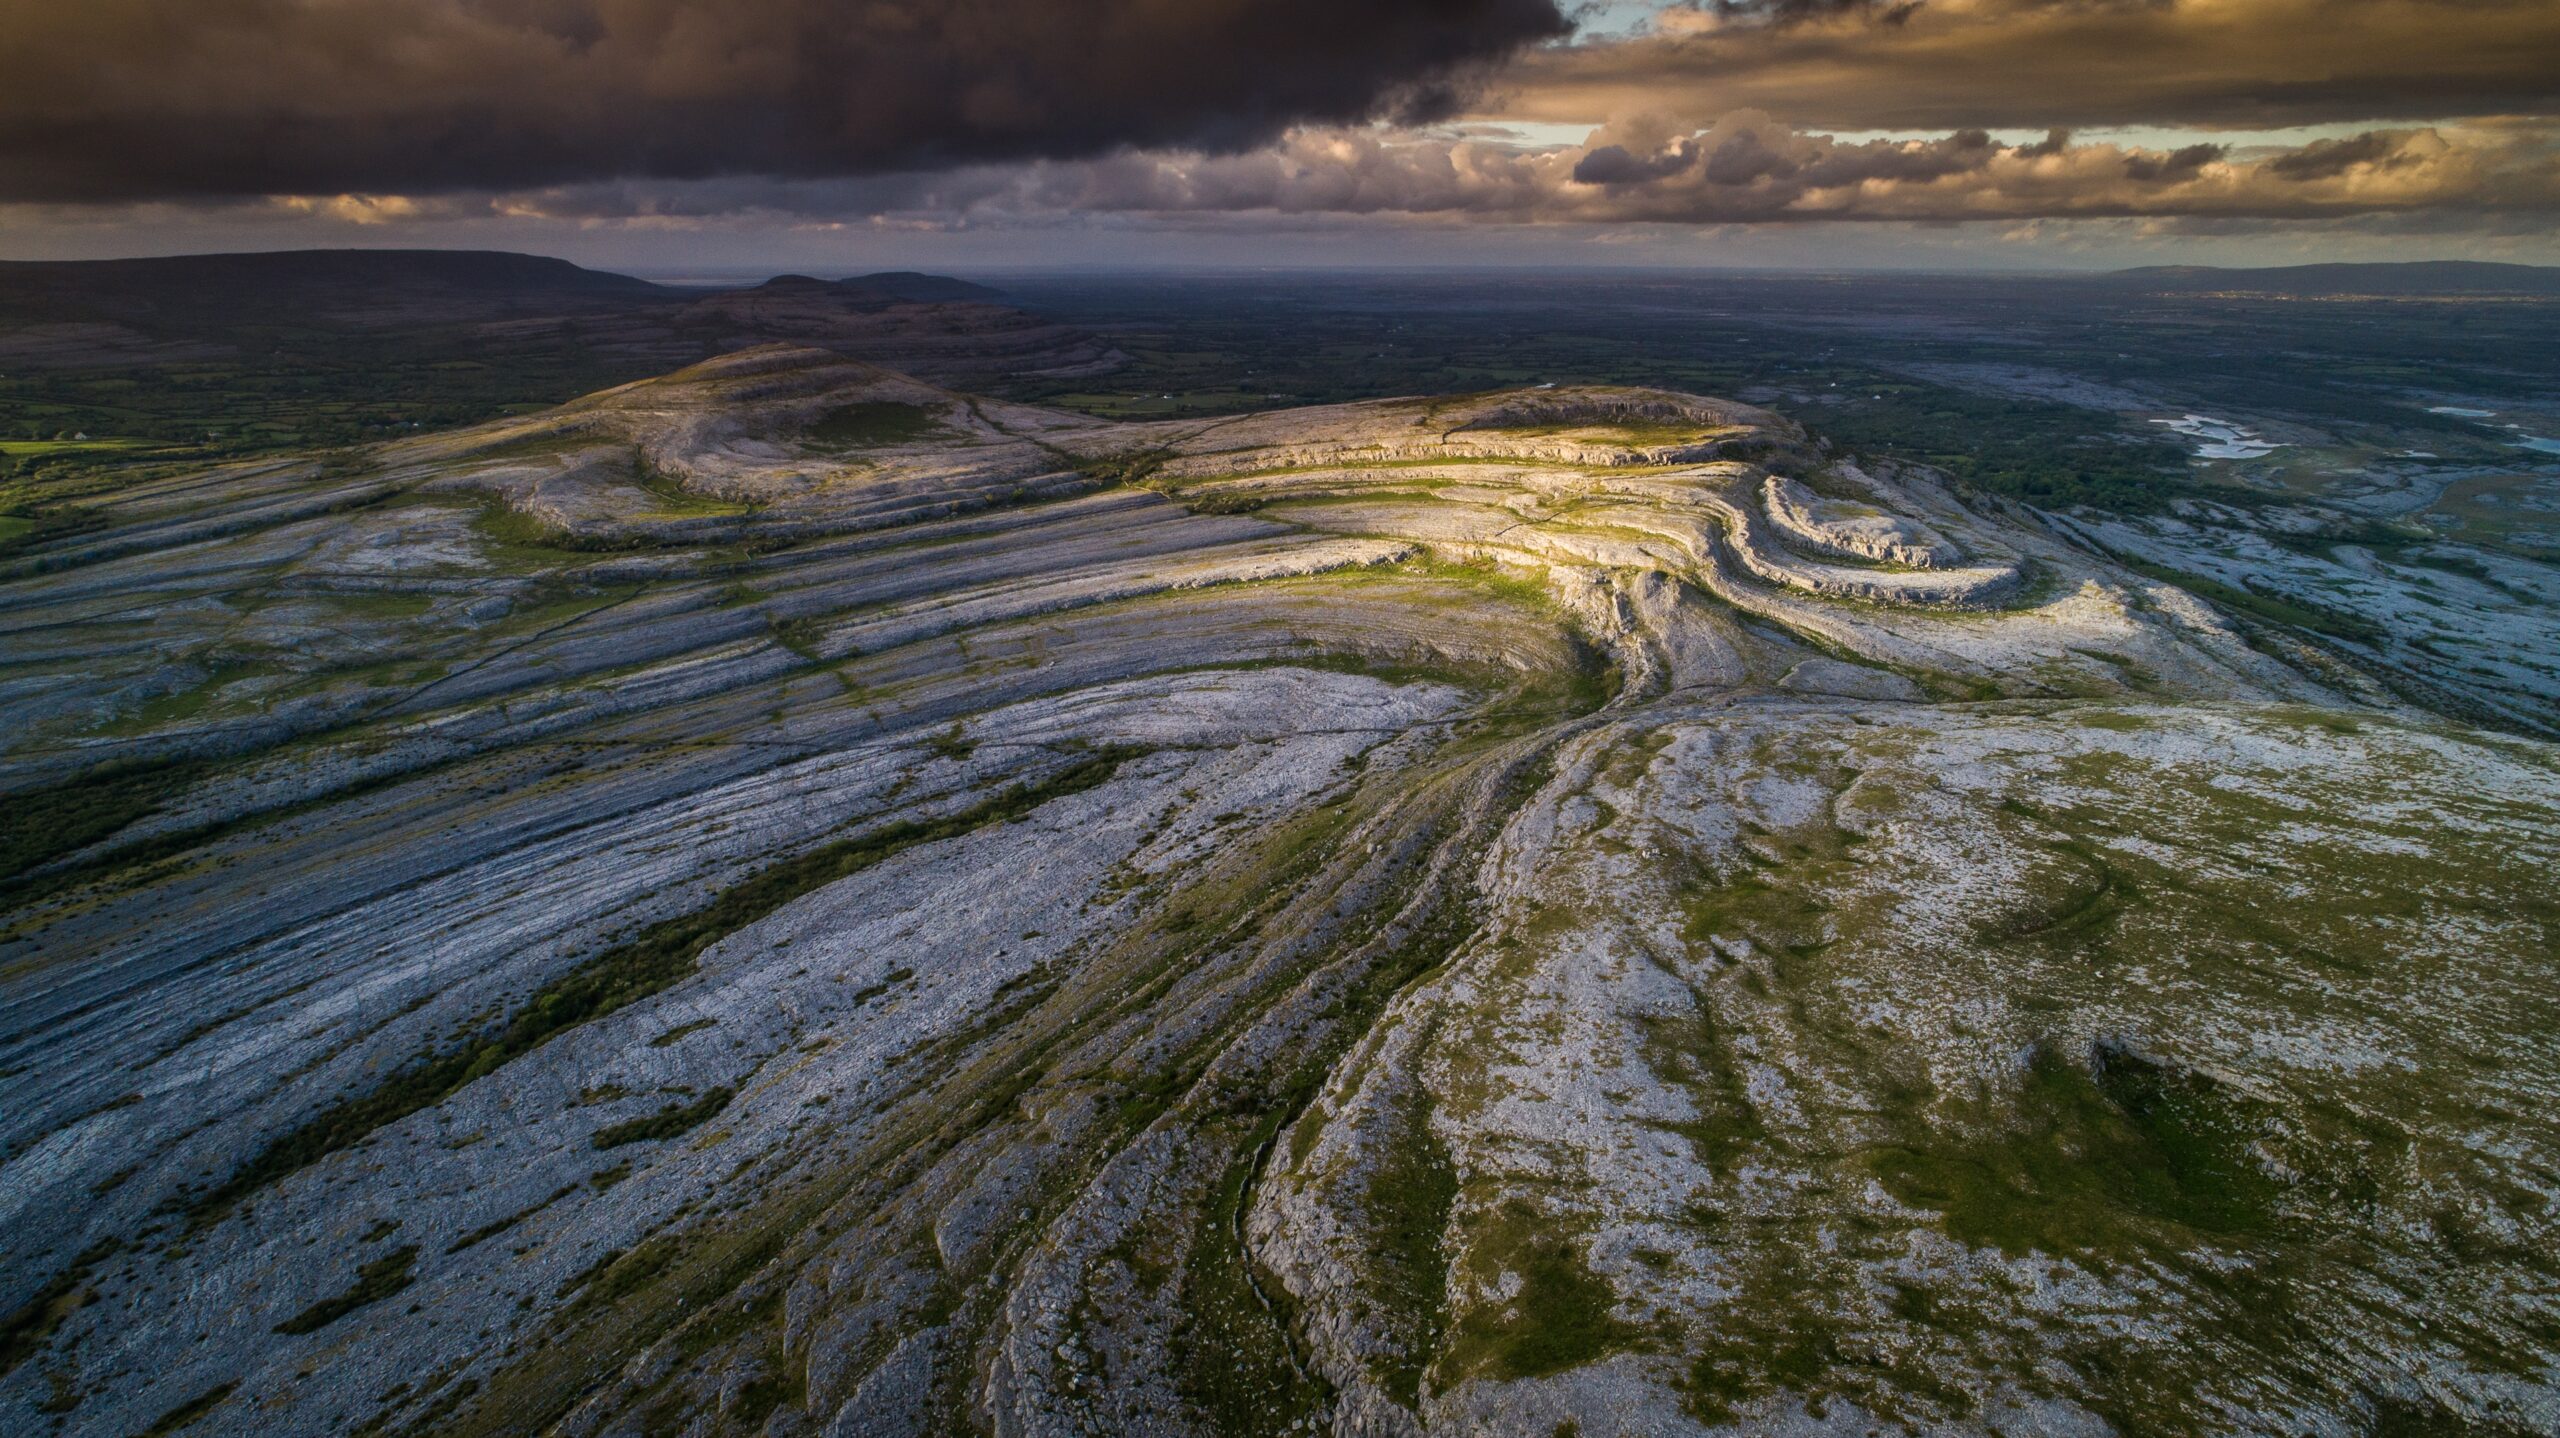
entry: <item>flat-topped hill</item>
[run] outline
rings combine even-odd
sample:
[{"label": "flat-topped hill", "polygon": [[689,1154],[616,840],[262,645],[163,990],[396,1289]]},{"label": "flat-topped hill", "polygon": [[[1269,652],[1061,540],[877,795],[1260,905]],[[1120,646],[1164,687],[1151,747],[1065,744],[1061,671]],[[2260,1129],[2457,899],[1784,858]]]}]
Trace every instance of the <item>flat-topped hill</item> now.
[{"label": "flat-topped hill", "polygon": [[565,260],[510,252],[450,250],[297,250],[71,262],[0,262],[0,323],[104,318],[164,326],[215,325],[259,317],[268,323],[336,318],[355,324],[388,324],[441,306],[443,319],[457,321],[530,308],[602,308],[667,302],[682,293],[641,279],[582,268]]}]

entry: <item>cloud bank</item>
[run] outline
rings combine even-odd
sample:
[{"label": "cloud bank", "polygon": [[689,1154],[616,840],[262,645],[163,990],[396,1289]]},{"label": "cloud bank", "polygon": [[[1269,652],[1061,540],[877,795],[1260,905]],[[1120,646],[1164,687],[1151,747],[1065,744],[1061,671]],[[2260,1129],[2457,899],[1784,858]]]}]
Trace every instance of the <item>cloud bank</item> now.
[{"label": "cloud bank", "polygon": [[1763,109],[1807,128],[1849,130],[2159,126],[2262,128],[2310,124],[2560,113],[2560,5],[2550,0],[1924,0],[1763,0],[1750,4],[1670,5],[1640,35],[1531,52],[1509,73],[1496,110],[1512,119],[1584,122],[1639,109],[1697,123],[1739,108]]},{"label": "cloud bank", "polygon": [[0,231],[107,223],[183,231],[190,215],[410,232],[448,222],[664,231],[719,223],[941,231],[1068,226],[1214,230],[1504,226],[1589,237],[1613,227],[1984,224],[2006,235],[2128,221],[2187,227],[2388,226],[2560,238],[2560,0],[1692,0],[1664,5],[1634,31],[1572,37],[1570,0],[81,0],[0,0]]},{"label": "cloud bank", "polygon": [[664,222],[750,211],[828,219],[865,218],[915,225],[1041,224],[1074,216],[1348,218],[1526,225],[1715,224],[1848,221],[1929,223],[2162,217],[2233,220],[2303,220],[2422,211],[2560,217],[2560,133],[2534,125],[2390,127],[2295,146],[2242,150],[2211,141],[2164,149],[2075,141],[2062,130],[2031,143],[2003,144],[1977,128],[1929,139],[1852,141],[1788,128],[1760,111],[1739,111],[1696,131],[1650,116],[1597,128],[1579,145],[1528,148],[1494,141],[1339,128],[1303,129],[1245,154],[1151,152],[809,186],[750,179],[680,187],[584,186],[455,203],[444,215],[484,202],[502,213],[584,223],[636,219]]}]

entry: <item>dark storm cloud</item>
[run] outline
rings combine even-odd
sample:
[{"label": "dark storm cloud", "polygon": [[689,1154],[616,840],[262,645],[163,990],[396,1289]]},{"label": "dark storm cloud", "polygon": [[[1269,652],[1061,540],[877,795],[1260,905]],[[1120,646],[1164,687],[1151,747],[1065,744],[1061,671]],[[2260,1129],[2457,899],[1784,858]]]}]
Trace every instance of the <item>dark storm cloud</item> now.
[{"label": "dark storm cloud", "polygon": [[2560,127],[2530,121],[2415,128],[2293,146],[2204,144],[2166,149],[2077,141],[2059,130],[2034,143],[2008,144],[1977,129],[1926,139],[1851,140],[1791,129],[1761,112],[1739,112],[1699,131],[1640,116],[1591,132],[1581,144],[1544,147],[1371,128],[1300,128],[1265,146],[1237,153],[1119,151],[1087,159],[970,165],[943,172],[806,180],[743,176],[693,181],[598,181],[499,195],[297,197],[211,206],[370,229],[474,220],[679,230],[727,224],[882,234],[1093,225],[1236,232],[1337,224],[1617,226],[1867,222],[1893,224],[2169,222],[2247,227],[2361,223],[2374,216],[2444,216],[2445,234],[2548,233],[2560,209]]},{"label": "dark storm cloud", "polygon": [[2370,131],[2352,137],[2316,141],[2268,163],[2272,174],[2289,180],[2304,181],[2334,177],[2357,165],[2401,162],[2401,138],[2389,133]]},{"label": "dark storm cloud", "polygon": [[1570,174],[1575,183],[1589,185],[1620,185],[1643,184],[1677,174],[1695,162],[1695,153],[1686,146],[1676,146],[1654,156],[1639,160],[1624,145],[1610,144],[1593,149],[1581,157]]},{"label": "dark storm cloud", "polygon": [[1755,20],[1777,26],[1787,26],[1814,20],[1851,16],[1869,18],[1887,25],[1901,25],[1922,7],[1924,0],[1701,0],[1677,8],[1725,19]]},{"label": "dark storm cloud", "polygon": [[0,2],[0,200],[100,200],[272,193],[409,192],[544,185],[623,176],[854,175],[988,160],[1075,157],[1134,145],[1239,150],[1301,123],[1446,116],[1475,68],[1567,28],[1552,0],[81,0]]},{"label": "dark storm cloud", "polygon": [[[2125,173],[2128,179],[2147,182],[2190,178],[2208,164],[2222,159],[2229,147],[2214,143],[2198,143],[2164,153],[2135,155],[2125,161]],[[2287,156],[2271,163],[2270,168],[2276,173],[2283,174]],[[2334,174],[2343,171],[2345,164],[2327,172]]]},{"label": "dark storm cloud", "polygon": [[1976,128],[1925,140],[1851,140],[1790,129],[1761,112],[1738,112],[1695,132],[1643,116],[1594,131],[1582,145],[1530,150],[1459,139],[1401,139],[1371,131],[1297,132],[1271,147],[1238,156],[1117,155],[1087,162],[1031,166],[964,196],[956,186],[936,194],[927,210],[993,221],[1077,214],[1395,215],[1490,223],[1721,224],[1803,221],[1967,222],[2187,217],[2286,221],[2431,209],[2483,215],[2560,213],[2560,132],[2525,126],[2408,129],[2303,146],[2242,149],[2209,143],[2166,149],[2075,142],[2057,131],[2034,143],[2009,145]]},{"label": "dark storm cloud", "polygon": [[1765,177],[1790,178],[1802,168],[1796,160],[1764,142],[1756,130],[1745,129],[1726,138],[1716,145],[1709,157],[1704,176],[1710,184],[1728,186],[1747,185]]}]

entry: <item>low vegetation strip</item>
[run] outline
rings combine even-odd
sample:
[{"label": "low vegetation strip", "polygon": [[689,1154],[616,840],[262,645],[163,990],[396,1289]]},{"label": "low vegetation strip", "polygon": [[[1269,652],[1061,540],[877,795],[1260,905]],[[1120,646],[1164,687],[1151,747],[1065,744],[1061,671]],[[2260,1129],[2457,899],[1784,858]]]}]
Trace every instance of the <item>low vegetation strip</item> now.
[{"label": "low vegetation strip", "polygon": [[152,813],[206,767],[198,762],[102,764],[80,777],[52,787],[16,793],[0,804],[0,893],[19,886],[23,876],[107,838],[129,824]]},{"label": "low vegetation strip", "polygon": [[167,1410],[140,1434],[140,1438],[157,1438],[178,1432],[193,1425],[218,1407],[236,1391],[239,1385],[236,1380],[221,1383]]},{"label": "low vegetation strip", "polygon": [[680,1136],[725,1110],[733,1095],[732,1089],[716,1088],[689,1103],[671,1103],[656,1113],[600,1129],[591,1136],[591,1145],[600,1151],[634,1143],[656,1141]]},{"label": "low vegetation strip", "polygon": [[84,1287],[92,1270],[115,1253],[121,1244],[112,1240],[95,1245],[78,1255],[71,1264],[13,1310],[0,1317],[0,1376],[8,1373],[42,1349],[65,1318],[87,1301],[92,1294]]},{"label": "low vegetation strip", "polygon": [[942,428],[937,413],[913,402],[868,401],[842,405],[821,417],[804,431],[806,439],[817,445],[839,449],[877,448],[920,441]]},{"label": "low vegetation strip", "polygon": [[279,1334],[298,1335],[312,1333],[367,1305],[406,1289],[414,1280],[413,1271],[419,1249],[410,1244],[359,1267],[354,1283],[346,1290],[314,1304],[274,1327]]},{"label": "low vegetation strip", "polygon": [[501,1027],[478,1042],[423,1055],[380,1087],[332,1106],[274,1141],[221,1184],[184,1205],[192,1227],[213,1223],[251,1195],[390,1124],[437,1103],[570,1028],[601,1018],[662,991],[696,972],[698,956],[712,944],[801,896],[882,862],[905,849],[1021,818],[1051,800],[1099,786],[1142,749],[1117,746],[1090,750],[1043,779],[1020,783],[960,812],[939,819],[899,821],[777,862],[722,892],[703,908],[652,925],[636,938],[603,951],[531,996]]}]

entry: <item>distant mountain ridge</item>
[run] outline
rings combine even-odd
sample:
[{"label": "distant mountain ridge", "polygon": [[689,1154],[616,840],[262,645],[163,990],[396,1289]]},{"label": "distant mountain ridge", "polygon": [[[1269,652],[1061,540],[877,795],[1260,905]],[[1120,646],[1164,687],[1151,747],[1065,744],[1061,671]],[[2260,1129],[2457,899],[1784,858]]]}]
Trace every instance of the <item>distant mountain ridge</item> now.
[{"label": "distant mountain ridge", "polygon": [[716,355],[775,341],[814,346],[949,385],[981,389],[1026,376],[1081,376],[1116,369],[1126,357],[1094,333],[1029,313],[991,289],[940,276],[895,271],[838,281],[788,275],[745,288],[670,285],[584,267],[562,259],[501,251],[384,249],[283,251],[76,262],[0,262],[0,417],[15,433],[84,431],[139,440],[225,445],[230,453],[291,444],[348,443],[479,420],[527,402],[548,403],[681,368]]},{"label": "distant mountain ridge", "polygon": [[2202,266],[2146,266],[2101,275],[2104,280],[2179,292],[2246,291],[2298,294],[2426,294],[2503,293],[2560,295],[2560,267],[2477,261],[2415,261],[2409,262],[2329,263],[2253,268]]},{"label": "distant mountain ridge", "polygon": [[440,282],[460,288],[567,288],[627,293],[664,293],[666,288],[631,276],[585,268],[565,259],[508,251],[440,249],[306,249],[212,253],[80,261],[0,261],[0,279],[51,278],[100,286],[294,278],[308,281],[401,279]]},{"label": "distant mountain ridge", "polygon": [[[157,317],[182,322],[194,315],[221,324],[240,311],[271,319],[315,315],[361,321],[400,317],[420,307],[441,307],[441,317],[457,319],[536,306],[608,307],[696,300],[704,289],[664,285],[624,274],[587,268],[564,259],[505,251],[418,249],[315,249],[83,261],[0,261],[0,323]],[[749,292],[857,295],[876,304],[1005,304],[1002,291],[952,277],[893,270],[827,281],[789,273],[749,288]]]},{"label": "distant mountain ridge", "polygon": [[[287,284],[322,293],[350,286],[385,286],[484,297],[583,296],[604,299],[663,301],[698,295],[701,287],[666,285],[624,274],[584,267],[566,259],[506,251],[423,249],[305,249],[76,261],[0,261],[0,307],[16,308],[48,296],[58,301],[153,300],[174,296],[211,298]],[[887,271],[824,281],[786,273],[765,284],[838,285],[902,303],[1005,302],[1003,291],[952,277],[912,271]]]},{"label": "distant mountain ridge", "polygon": [[0,323],[154,320],[182,325],[231,323],[246,318],[284,321],[322,315],[361,325],[399,317],[425,306],[461,319],[537,306],[589,308],[670,301],[682,292],[632,277],[584,268],[562,259],[500,251],[434,250],[300,250],[110,260],[0,263]]},{"label": "distant mountain ridge", "polygon": [[754,286],[717,292],[729,296],[794,297],[866,304],[881,307],[906,304],[1011,304],[1009,298],[999,290],[950,277],[913,272],[884,272],[830,281],[796,273],[779,275]]},{"label": "distant mountain ridge", "polygon": [[921,303],[976,302],[981,303],[1007,303],[1009,298],[1001,290],[951,277],[908,271],[876,273],[848,278],[838,282],[846,286],[882,293],[902,301]]},{"label": "distant mountain ridge", "polygon": [[290,359],[305,346],[340,346],[352,335],[472,361],[546,333],[574,343],[639,377],[746,345],[788,338],[944,380],[982,381],[1019,373],[1112,367],[1118,356],[1094,336],[1026,314],[995,289],[944,276],[897,270],[833,281],[789,274],[746,288],[679,287],[585,267],[563,259],[502,251],[384,249],[275,251],[92,261],[0,262],[0,370],[91,370],[214,362],[252,352]]}]

